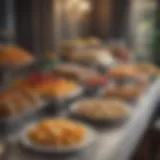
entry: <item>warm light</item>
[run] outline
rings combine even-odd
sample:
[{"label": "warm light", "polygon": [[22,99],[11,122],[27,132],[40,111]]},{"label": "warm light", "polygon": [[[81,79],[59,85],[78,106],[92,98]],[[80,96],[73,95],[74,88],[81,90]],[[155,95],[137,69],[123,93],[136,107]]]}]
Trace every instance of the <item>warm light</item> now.
[{"label": "warm light", "polygon": [[89,0],[69,0],[66,6],[66,11],[68,15],[69,19],[69,20],[74,21],[81,21],[85,16],[87,12],[88,14],[91,10],[91,4]]},{"label": "warm light", "polygon": [[83,12],[87,12],[91,10],[91,4],[87,2],[89,1],[84,0],[86,1],[83,1],[81,2],[79,8],[80,6],[80,8]]}]

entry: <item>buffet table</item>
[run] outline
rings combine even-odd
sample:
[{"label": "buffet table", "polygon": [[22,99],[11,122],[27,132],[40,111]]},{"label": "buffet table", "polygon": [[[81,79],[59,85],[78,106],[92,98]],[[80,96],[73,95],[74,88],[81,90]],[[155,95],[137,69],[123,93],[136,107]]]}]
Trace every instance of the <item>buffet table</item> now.
[{"label": "buffet table", "polygon": [[48,160],[52,159],[59,160],[63,159],[66,160],[102,160],[129,160],[129,159],[133,152],[140,139],[143,135],[147,128],[151,118],[153,116],[154,112],[156,109],[158,101],[160,88],[160,79],[159,79],[155,81],[155,83],[148,89],[147,89],[136,105],[132,109],[133,111],[130,118],[125,124],[117,126],[118,127],[106,127],[105,129],[100,127],[96,129],[98,133],[97,135],[97,139],[94,145],[91,146],[86,149],[82,150],[77,153],[73,153],[70,155],[42,155],[38,153],[30,152],[23,149],[21,147],[16,139],[16,136],[13,136],[10,140],[9,144],[10,143],[6,157],[7,159],[12,160]]}]

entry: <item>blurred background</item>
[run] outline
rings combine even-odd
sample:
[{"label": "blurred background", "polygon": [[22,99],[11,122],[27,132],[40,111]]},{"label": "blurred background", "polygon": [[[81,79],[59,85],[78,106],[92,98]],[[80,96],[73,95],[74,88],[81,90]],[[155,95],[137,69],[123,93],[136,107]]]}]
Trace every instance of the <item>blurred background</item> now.
[{"label": "blurred background", "polygon": [[[18,160],[24,157],[28,160],[40,159],[35,156],[24,153],[18,145],[17,138],[11,136],[12,132],[17,133],[30,122],[37,121],[43,117],[48,116],[63,115],[64,111],[66,114],[72,102],[84,98],[95,98],[99,97],[108,98],[109,91],[107,87],[114,86],[110,92],[112,98],[121,99],[133,109],[133,116],[129,116],[122,126],[118,127],[108,126],[104,129],[96,127],[92,124],[98,133],[99,139],[100,149],[93,154],[95,160],[105,160],[100,156],[106,154],[109,158],[113,156],[115,160],[159,160],[159,150],[160,121],[159,103],[154,98],[160,95],[159,91],[160,83],[156,83],[160,73],[160,0],[28,0],[24,1],[20,0],[0,0],[0,106],[0,160],[1,158],[1,143],[5,150],[5,156],[7,155],[7,160]],[[143,93],[150,96],[144,99],[140,97]],[[150,90],[147,89],[153,84],[154,88]],[[105,88],[107,92],[101,93],[100,91]],[[94,116],[89,115],[94,122]],[[144,102],[139,104],[139,99],[143,101]],[[79,95],[74,95],[77,90]],[[72,93],[74,98],[69,98]],[[99,104],[95,108],[99,110]],[[97,112],[93,108],[93,114]],[[111,121],[117,121],[115,117]],[[81,153],[81,155],[80,159],[84,159]],[[83,115],[88,110],[84,110]],[[87,160],[92,158],[87,156]],[[101,113],[103,116],[103,109]]]},{"label": "blurred background", "polygon": [[0,42],[10,44],[18,44],[32,51],[38,56],[43,56],[48,51],[54,50],[57,51],[61,40],[68,39],[73,39],[83,37],[95,36],[101,39],[105,42],[115,40],[125,42],[131,46],[136,54],[141,58],[149,58],[151,55],[150,49],[155,37],[154,31],[156,30],[155,21],[156,23],[156,13],[158,9],[157,0],[118,0],[120,1],[112,0],[49,0],[30,0],[23,2],[19,0],[1,0],[0,3],[0,17]]}]

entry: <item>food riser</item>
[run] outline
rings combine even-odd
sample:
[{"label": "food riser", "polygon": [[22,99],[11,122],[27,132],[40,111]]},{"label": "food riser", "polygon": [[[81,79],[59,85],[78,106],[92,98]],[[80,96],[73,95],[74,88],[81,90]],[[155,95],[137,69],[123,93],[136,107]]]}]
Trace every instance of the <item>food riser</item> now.
[{"label": "food riser", "polygon": [[11,68],[2,68],[1,66],[0,71],[0,84],[6,86],[11,85],[9,84],[15,80],[20,79],[18,78],[23,78],[28,75],[28,74],[32,72],[37,72],[35,71],[39,70],[37,66],[39,65],[36,63],[34,63],[29,65],[13,68],[15,67]]},{"label": "food riser", "polygon": [[0,119],[0,137],[2,137],[6,138],[11,135],[16,133],[22,129],[22,127],[23,127],[28,123],[32,121],[36,120],[40,118],[45,114],[47,107],[48,104],[44,104],[43,106],[38,107],[35,109],[29,111],[21,115],[12,117],[13,118]]}]

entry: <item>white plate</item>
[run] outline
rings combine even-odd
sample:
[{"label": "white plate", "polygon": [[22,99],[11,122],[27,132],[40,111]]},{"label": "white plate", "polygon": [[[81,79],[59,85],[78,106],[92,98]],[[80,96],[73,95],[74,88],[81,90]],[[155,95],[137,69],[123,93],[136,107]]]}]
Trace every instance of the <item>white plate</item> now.
[{"label": "white plate", "polygon": [[67,153],[79,151],[85,149],[85,148],[90,146],[96,139],[96,135],[95,131],[91,128],[84,125],[78,122],[75,122],[80,124],[83,125],[86,130],[86,134],[84,139],[81,143],[68,147],[63,147],[57,148],[59,147],[55,148],[47,147],[40,145],[35,144],[30,141],[27,134],[29,129],[30,129],[36,126],[37,123],[32,124],[27,126],[22,132],[20,136],[20,141],[22,145],[26,148],[36,152],[52,154],[58,153],[62,154],[60,153]]},{"label": "white plate", "polygon": [[[89,117],[82,115],[84,114],[79,114],[78,112],[78,108],[80,104],[86,100],[88,99],[84,99],[79,101],[78,101],[72,104],[69,109],[72,115],[75,115],[82,118],[86,119],[90,121],[97,122],[118,122],[123,121],[127,119],[128,119],[131,114],[132,109],[131,108],[129,104],[128,106],[128,104],[124,102],[125,104],[125,106],[122,106],[126,109],[127,113],[125,116],[121,117],[113,118],[109,118],[107,117],[103,119],[96,119]],[[98,99],[102,99],[104,98],[100,98]]]}]

